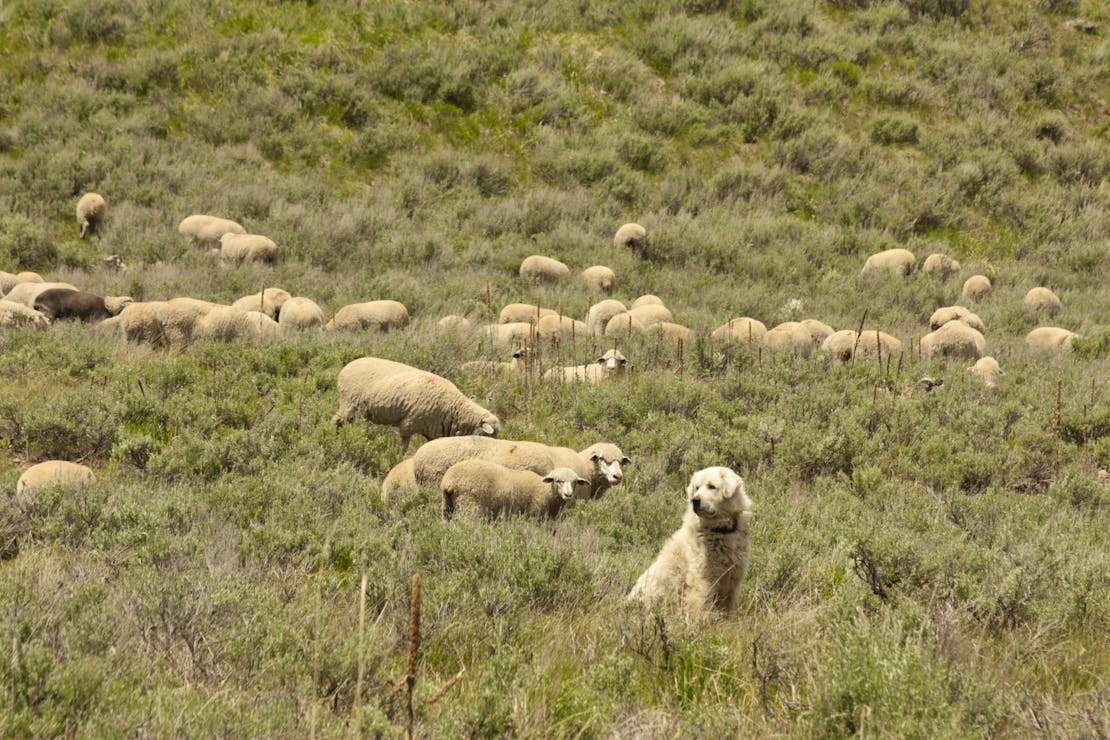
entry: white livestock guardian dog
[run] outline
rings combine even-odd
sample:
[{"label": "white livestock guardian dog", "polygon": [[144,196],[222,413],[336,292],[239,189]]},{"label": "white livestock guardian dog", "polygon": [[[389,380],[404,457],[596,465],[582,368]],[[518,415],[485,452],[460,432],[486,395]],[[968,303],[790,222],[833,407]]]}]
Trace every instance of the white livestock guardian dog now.
[{"label": "white livestock guardian dog", "polygon": [[735,608],[740,584],[747,572],[749,556],[749,520],[752,503],[746,493],[743,479],[728,467],[711,467],[694,473],[686,490],[689,503],[681,528],[670,537],[653,563],[638,579],[628,598],[649,601],[669,599],[681,604],[686,612],[692,615],[713,611],[731,613]]}]

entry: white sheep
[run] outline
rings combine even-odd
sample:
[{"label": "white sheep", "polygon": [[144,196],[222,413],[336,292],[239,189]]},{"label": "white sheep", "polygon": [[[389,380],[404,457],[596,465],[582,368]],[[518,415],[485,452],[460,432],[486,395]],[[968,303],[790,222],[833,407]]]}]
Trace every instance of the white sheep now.
[{"label": "white sheep", "polygon": [[616,286],[616,277],[614,272],[611,268],[601,265],[595,265],[585,268],[580,274],[580,279],[587,289],[596,292],[601,292],[607,294],[612,294]]},{"label": "white sheep", "polygon": [[233,306],[224,306],[220,305],[212,308],[206,313],[198,318],[193,328],[192,339],[222,342],[256,339],[263,337],[277,336],[281,330],[279,324],[265,314],[257,311],[244,311]]},{"label": "white sheep", "polygon": [[231,265],[240,265],[246,263],[254,263],[273,264],[277,261],[278,247],[272,239],[262,235],[229,232],[222,235],[219,240],[219,256],[222,261]]},{"label": "white sheep", "polygon": [[444,500],[443,511],[445,519],[451,519],[457,510],[490,516],[509,516],[517,514],[539,517],[554,517],[588,487],[588,481],[569,468],[559,467],[542,476],[531,471],[511,469],[490,461],[478,459],[467,459],[452,465],[443,476],[441,484]]},{"label": "white sheep", "polygon": [[21,304],[29,308],[34,308],[34,304],[39,295],[47,290],[58,289],[79,290],[76,286],[65,282],[37,282],[27,281],[16,284],[4,295],[4,299],[12,302]]},{"label": "white sheep", "polygon": [[929,358],[936,357],[979,359],[985,353],[985,339],[981,333],[967,324],[959,320],[953,320],[945,323],[935,330],[920,339],[920,348],[922,356]]},{"label": "white sheep", "polygon": [[739,317],[730,320],[725,324],[714,330],[710,335],[711,339],[729,342],[748,343],[761,342],[768,330],[761,321],[748,317]]},{"label": "white sheep", "polygon": [[496,349],[517,348],[531,345],[535,337],[535,325],[527,322],[513,322],[502,324],[492,324],[482,327],[482,332],[488,340],[491,347]]},{"label": "white sheep", "polygon": [[294,296],[283,303],[278,315],[278,322],[283,330],[302,330],[320,327],[325,324],[325,317],[323,311],[314,301],[306,297]]},{"label": "white sheep", "polygon": [[1045,287],[1034,287],[1027,292],[1023,299],[1024,306],[1028,309],[1036,311],[1042,311],[1050,315],[1056,315],[1063,308],[1060,300],[1053,291]]},{"label": "white sheep", "polygon": [[979,359],[973,366],[968,368],[968,371],[981,379],[986,387],[991,388],[995,387],[1004,374],[995,358],[988,356]]},{"label": "white sheep", "polygon": [[959,321],[975,329],[982,334],[986,334],[986,328],[980,317],[962,306],[950,306],[937,309],[930,317],[929,324],[931,330],[935,330],[951,321]]},{"label": "white sheep", "polygon": [[967,301],[972,302],[978,302],[984,299],[990,295],[993,289],[990,279],[983,275],[973,275],[966,280],[962,289],[962,298]]},{"label": "white sheep", "polygon": [[29,308],[21,303],[12,302],[5,299],[0,299],[0,328],[14,328],[26,326],[41,330],[48,328],[50,321],[45,315],[33,308]]},{"label": "white sheep", "polygon": [[184,236],[188,237],[194,246],[209,249],[215,249],[219,247],[221,237],[226,233],[241,234],[246,234],[245,228],[233,220],[202,214],[195,214],[185,218],[179,223],[178,232]]},{"label": "white sheep", "polygon": [[616,232],[613,239],[614,244],[618,246],[629,247],[639,246],[646,238],[646,229],[637,223],[631,222],[622,225]]},{"label": "white sheep", "polygon": [[959,274],[961,268],[959,262],[944,254],[936,253],[929,255],[923,262],[922,267],[922,271],[926,274],[946,280]]},{"label": "white sheep", "polygon": [[107,207],[105,199],[96,192],[88,192],[81,196],[76,205],[76,218],[79,228],[80,238],[84,239],[91,235],[100,236],[100,231],[103,225]]},{"label": "white sheep", "polygon": [[441,332],[450,332],[458,334],[464,334],[473,330],[474,326],[473,322],[467,317],[455,314],[449,314],[437,320],[437,330]]},{"label": "white sheep", "polygon": [[96,484],[96,476],[90,468],[84,465],[67,461],[57,460],[49,460],[33,465],[23,472],[16,484],[16,496],[32,496],[51,485],[61,485],[71,487],[84,487]]},{"label": "white sheep", "polygon": [[196,323],[219,304],[184,297],[180,297],[165,301],[140,302],[128,304],[116,319],[110,319],[102,322],[120,330],[128,341],[146,343],[158,347],[183,348],[192,342]]},{"label": "white sheep", "polygon": [[914,272],[916,258],[911,251],[901,248],[887,250],[871,255],[865,262],[860,274],[876,271],[888,271],[900,276],[906,276]]},{"label": "white sheep", "polygon": [[35,282],[40,283],[44,282],[43,278],[36,273],[30,272],[23,272],[16,274],[0,271],[0,297],[2,297],[16,285],[22,282]]},{"label": "white sheep", "polygon": [[624,373],[628,360],[618,349],[609,349],[595,362],[591,364],[568,367],[553,367],[544,372],[542,380],[565,383],[579,381],[591,383],[598,383],[614,375]]},{"label": "white sheep", "polygon": [[618,339],[627,339],[633,336],[645,333],[648,328],[646,325],[630,312],[624,312],[613,317],[606,323],[604,331],[604,336]]},{"label": "white sheep", "polygon": [[649,336],[654,336],[684,343],[690,343],[696,334],[689,328],[676,323],[664,321],[653,325],[648,328],[646,332]]},{"label": "white sheep", "polygon": [[661,304],[649,303],[641,303],[641,304],[630,307],[627,313],[631,315],[646,328],[649,328],[655,324],[662,322],[673,322],[673,314],[667,307]]},{"label": "white sheep", "polygon": [[632,303],[630,307],[632,309],[647,305],[665,306],[663,300],[656,295],[652,294],[645,294],[636,298]]},{"label": "white sheep", "polygon": [[382,501],[387,503],[403,490],[409,490],[417,488],[417,482],[414,475],[413,457],[404,459],[393,467],[387,474],[380,485],[380,494]]},{"label": "white sheep", "polygon": [[505,306],[501,311],[499,315],[498,323],[502,324],[517,323],[537,323],[539,319],[548,316],[558,315],[557,311],[547,308],[542,308],[534,304],[512,303]]},{"label": "white sheep", "polygon": [[453,384],[441,376],[401,363],[379,358],[365,357],[349,362],[338,374],[339,409],[332,418],[332,423],[339,427],[358,415],[372,423],[398,427],[402,453],[407,449],[410,437],[417,433],[429,440],[447,436],[470,435],[496,436],[502,427],[497,416],[470,400]]},{"label": "white sheep", "polygon": [[1081,336],[1064,328],[1054,327],[1039,327],[1030,331],[1025,338],[1025,343],[1030,350],[1043,353],[1056,353],[1060,354],[1070,352],[1074,338]]},{"label": "white sheep", "polygon": [[551,340],[555,338],[571,340],[587,337],[590,333],[588,327],[585,323],[565,316],[555,315],[542,317],[536,325],[535,334],[542,339]]},{"label": "white sheep", "polygon": [[519,269],[519,273],[522,278],[534,278],[542,281],[555,282],[569,274],[569,268],[563,263],[553,258],[540,255],[531,255],[523,260]]},{"label": "white sheep", "polygon": [[811,333],[801,322],[789,321],[778,325],[769,330],[763,337],[764,346],[773,351],[791,353],[798,357],[807,358],[812,355],[815,347]]},{"label": "white sheep", "polygon": [[820,347],[820,351],[830,353],[835,361],[841,363],[846,362],[859,354],[866,354],[879,353],[881,360],[902,352],[903,348],[902,342],[888,333],[875,329],[869,329],[860,334],[852,330],[842,330],[834,332],[823,341]]},{"label": "white sheep", "polygon": [[402,303],[392,300],[376,300],[346,305],[341,308],[325,326],[326,330],[362,330],[371,329],[382,331],[404,328],[411,322],[407,308]]},{"label": "white sheep", "polygon": [[804,319],[800,322],[809,333],[815,347],[819,347],[824,340],[834,332],[834,329],[828,325],[816,319]]},{"label": "white sheep", "polygon": [[266,288],[259,292],[242,297],[231,303],[233,307],[248,311],[260,311],[276,321],[283,303],[291,297],[290,293],[280,288]]},{"label": "white sheep", "polygon": [[611,318],[617,315],[627,312],[627,307],[621,302],[615,299],[605,299],[590,307],[586,316],[585,323],[592,334],[602,334]]},{"label": "white sheep", "polygon": [[520,375],[526,373],[528,351],[524,348],[520,348],[513,352],[509,361],[486,360],[467,361],[460,366],[460,371],[466,374],[477,375],[494,375],[505,376]]}]

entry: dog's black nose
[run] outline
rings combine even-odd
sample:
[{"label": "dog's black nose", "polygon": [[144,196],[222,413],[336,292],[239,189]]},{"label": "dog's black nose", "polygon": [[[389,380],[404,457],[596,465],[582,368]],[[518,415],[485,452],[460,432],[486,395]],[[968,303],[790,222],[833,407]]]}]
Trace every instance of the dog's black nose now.
[{"label": "dog's black nose", "polygon": [[695,512],[699,511],[701,507],[701,502],[699,497],[695,497],[691,499],[692,508]]}]

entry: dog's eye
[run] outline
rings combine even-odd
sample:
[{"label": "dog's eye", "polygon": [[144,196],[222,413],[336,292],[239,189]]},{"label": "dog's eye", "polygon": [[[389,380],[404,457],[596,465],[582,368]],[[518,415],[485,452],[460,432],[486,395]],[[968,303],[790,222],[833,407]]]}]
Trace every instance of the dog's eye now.
[{"label": "dog's eye", "polygon": [[716,488],[716,484],[712,483],[708,483],[706,487],[711,490],[715,490]]}]

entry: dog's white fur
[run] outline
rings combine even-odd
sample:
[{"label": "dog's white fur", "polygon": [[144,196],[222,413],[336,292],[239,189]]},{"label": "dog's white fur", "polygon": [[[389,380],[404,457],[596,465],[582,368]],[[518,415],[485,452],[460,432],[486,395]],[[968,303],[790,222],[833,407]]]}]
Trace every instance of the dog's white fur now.
[{"label": "dog's white fur", "polygon": [[688,506],[680,529],[671,536],[654,562],[638,579],[628,598],[649,601],[660,599],[674,599],[691,615],[712,611],[728,613],[734,611],[740,585],[747,572],[749,557],[749,521],[752,503],[746,493],[743,479],[728,467],[711,467],[694,473],[686,490]]}]

